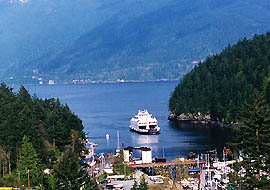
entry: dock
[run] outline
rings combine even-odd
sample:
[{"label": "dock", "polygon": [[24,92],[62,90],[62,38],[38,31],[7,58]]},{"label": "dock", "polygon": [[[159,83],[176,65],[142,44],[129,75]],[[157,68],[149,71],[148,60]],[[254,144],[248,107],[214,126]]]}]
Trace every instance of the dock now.
[{"label": "dock", "polygon": [[130,163],[129,166],[129,167],[136,168],[144,168],[158,166],[163,166],[180,165],[186,165],[199,164],[203,164],[207,163],[203,160],[198,160],[200,161],[194,160],[187,160],[183,161],[176,161],[164,162],[152,163],[148,163],[134,164]]}]

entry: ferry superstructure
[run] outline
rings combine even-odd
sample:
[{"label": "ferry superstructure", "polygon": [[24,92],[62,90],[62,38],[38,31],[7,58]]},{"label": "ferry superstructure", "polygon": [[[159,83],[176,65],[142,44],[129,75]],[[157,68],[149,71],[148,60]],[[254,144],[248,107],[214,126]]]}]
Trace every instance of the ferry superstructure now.
[{"label": "ferry superstructure", "polygon": [[147,110],[139,110],[137,115],[136,115],[130,119],[130,130],[132,130],[139,133],[144,134],[159,134],[160,132],[160,127],[158,126],[158,122],[156,118],[151,115],[153,114],[149,114]]}]

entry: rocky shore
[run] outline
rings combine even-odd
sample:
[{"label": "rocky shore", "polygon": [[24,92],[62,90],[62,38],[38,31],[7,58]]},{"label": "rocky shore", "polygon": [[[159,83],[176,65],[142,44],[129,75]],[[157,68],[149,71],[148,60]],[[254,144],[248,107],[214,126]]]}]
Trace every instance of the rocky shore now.
[{"label": "rocky shore", "polygon": [[222,127],[230,128],[235,127],[240,125],[237,123],[230,123],[228,124],[223,122],[217,121],[215,121],[211,120],[210,114],[208,114],[204,115],[199,112],[198,113],[192,114],[191,113],[185,114],[176,115],[172,113],[168,116],[168,120],[173,121],[190,123],[195,124],[204,124],[209,126]]}]

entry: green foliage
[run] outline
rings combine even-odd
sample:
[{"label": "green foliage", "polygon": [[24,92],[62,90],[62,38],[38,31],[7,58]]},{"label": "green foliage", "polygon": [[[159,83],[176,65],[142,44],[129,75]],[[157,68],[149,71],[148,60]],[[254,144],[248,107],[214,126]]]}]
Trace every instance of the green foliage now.
[{"label": "green foliage", "polygon": [[265,190],[270,188],[270,182],[267,178],[270,174],[270,106],[267,101],[258,91],[254,91],[251,100],[249,104],[245,104],[241,110],[239,121],[244,124],[240,128],[234,141],[231,146],[234,148],[235,152],[241,152],[241,156],[243,157],[243,161],[239,162],[235,165],[235,172],[231,174],[230,179],[234,186],[238,187],[240,189],[245,189],[249,190],[258,189],[265,189]]},{"label": "green foliage", "polygon": [[28,178],[28,174],[30,177],[31,185],[38,185],[39,181],[40,181],[39,176],[41,173],[41,167],[40,169],[38,165],[39,159],[38,161],[38,156],[31,142],[29,142],[29,138],[26,136],[24,136],[23,139],[22,145],[21,156],[19,162],[18,169],[18,173],[20,177],[21,182],[26,185],[27,185]]},{"label": "green foliage", "polygon": [[140,183],[138,187],[139,190],[148,190],[149,188],[149,186],[145,179],[144,175],[143,175],[140,181]]},{"label": "green foliage", "polygon": [[179,165],[175,165],[175,168],[174,166],[173,170],[175,174],[175,179],[176,181],[180,181],[184,179],[187,179],[189,176],[187,169],[188,169],[186,165],[184,164],[177,164]]},{"label": "green foliage", "polygon": [[135,179],[132,187],[131,190],[138,190],[139,186],[138,182],[137,182]]},{"label": "green foliage", "polygon": [[113,165],[113,170],[115,174],[120,175],[124,175],[129,176],[134,171],[133,168],[130,167],[123,162],[121,161],[117,162],[116,161]]},{"label": "green foliage", "polygon": [[51,190],[55,190],[57,188],[56,185],[56,180],[54,176],[55,175],[48,175],[46,176],[48,181],[47,186],[47,188],[45,189]]},{"label": "green foliage", "polygon": [[[80,168],[79,160],[83,158],[82,151],[87,152],[84,145],[85,135],[83,128],[82,122],[75,114],[71,112],[68,106],[60,104],[59,99],[39,99],[35,96],[31,97],[25,88],[22,86],[17,94],[12,92],[12,88],[7,87],[3,82],[0,86],[0,174],[0,180],[8,184],[10,180],[16,179],[18,185],[26,184],[29,170],[31,185],[39,185],[49,190],[54,189],[56,184],[60,179],[50,174],[43,174],[43,169],[48,169],[52,172],[63,165],[59,164],[59,160],[63,160],[63,153],[67,150],[71,150],[73,155],[73,160],[67,160],[66,156],[64,164],[71,162],[75,165],[73,169]],[[71,178],[77,176],[70,176],[68,180],[72,180]],[[84,172],[79,170],[78,172]]]},{"label": "green foliage", "polygon": [[96,182],[95,178],[91,178],[90,182],[85,185],[84,188],[86,190],[98,190],[98,186]]},{"label": "green foliage", "polygon": [[106,180],[106,175],[105,174],[101,174],[98,178],[98,182],[102,182],[105,178]]},{"label": "green foliage", "polygon": [[192,71],[185,75],[183,79],[175,89],[170,98],[169,104],[169,108],[171,112],[177,115],[184,113],[195,113],[200,112],[204,114],[210,113],[211,117],[211,120],[222,121],[229,123],[237,121],[237,116],[241,107],[245,102],[249,102],[249,98],[254,89],[262,92],[269,98],[269,92],[265,89],[269,89],[270,77],[270,33],[266,33],[265,35],[255,35],[254,38],[249,40],[245,38],[233,46],[229,46],[223,50],[220,54],[209,57],[203,62],[199,63]]},{"label": "green foliage", "polygon": [[171,167],[169,166],[156,166],[154,167],[155,173],[156,175],[160,175],[165,177],[172,178],[172,174]]},{"label": "green foliage", "polygon": [[149,188],[149,186],[145,179],[144,175],[143,175],[140,180],[140,181],[139,185],[138,183],[135,179],[133,185],[131,189],[132,190],[148,190]]},{"label": "green foliage", "polygon": [[16,175],[16,173],[11,174],[13,175],[7,175],[1,178],[0,179],[0,188],[2,185],[2,187],[6,186],[8,187],[12,187],[19,186],[18,179]]},{"label": "green foliage", "polygon": [[84,186],[83,185],[84,183],[88,183],[89,181],[90,180],[86,169],[82,168],[77,157],[76,153],[71,150],[67,150],[64,154],[63,158],[55,169],[54,174],[56,179],[57,179],[56,183],[57,189],[62,190],[68,190],[79,189]]}]

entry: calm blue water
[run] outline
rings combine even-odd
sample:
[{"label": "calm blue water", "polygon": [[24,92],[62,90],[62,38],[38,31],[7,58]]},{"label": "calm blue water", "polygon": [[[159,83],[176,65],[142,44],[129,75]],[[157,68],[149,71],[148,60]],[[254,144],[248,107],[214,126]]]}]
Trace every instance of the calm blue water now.
[{"label": "calm blue water", "polygon": [[[57,85],[25,86],[32,95],[35,93],[39,98],[59,98],[62,104],[68,104],[72,111],[81,118],[90,141],[99,144],[95,152],[114,153],[117,146],[117,131],[119,131],[120,137],[120,145],[129,146],[147,146],[152,148],[154,157],[163,156],[163,151],[168,160],[172,160],[180,156],[184,156],[191,151],[196,152],[202,152],[214,148],[221,148],[224,144],[225,138],[225,132],[208,128],[186,124],[179,125],[171,123],[167,120],[168,114],[168,102],[170,94],[174,89],[178,82],[148,82],[146,83],[129,83],[107,84],[68,85]],[[161,135],[142,135],[129,131],[129,119],[136,114],[139,109],[146,109],[158,119],[161,130]],[[105,134],[111,135],[109,141],[106,140]]]}]

